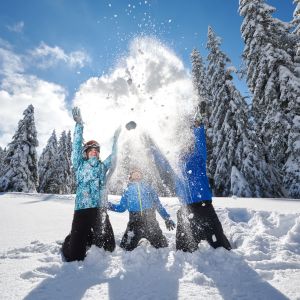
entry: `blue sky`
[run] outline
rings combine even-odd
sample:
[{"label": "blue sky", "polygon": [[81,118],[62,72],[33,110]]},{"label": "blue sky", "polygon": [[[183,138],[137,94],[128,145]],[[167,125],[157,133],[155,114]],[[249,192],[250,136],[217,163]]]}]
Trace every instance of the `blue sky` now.
[{"label": "blue sky", "polygon": [[[231,58],[233,65],[239,68],[244,45],[240,35],[241,18],[238,13],[238,0],[129,0],[125,1],[104,0],[4,0],[0,4],[0,146],[5,147],[10,140],[26,106],[31,103],[35,105],[41,143],[42,147],[54,128],[59,132],[65,129],[73,129],[73,123],[69,112],[76,92],[87,83],[90,78],[112,73],[119,59],[129,52],[129,45],[134,38],[141,35],[155,37],[172,50],[183,63],[186,70],[191,69],[190,54],[193,48],[197,47],[205,58],[207,54],[205,48],[208,25],[212,26],[214,30],[223,40],[222,49]],[[294,9],[293,0],[270,0],[266,2],[277,8],[275,16],[285,21],[291,21]],[[244,95],[248,93],[245,82],[235,79],[237,86]]]},{"label": "blue sky", "polygon": [[[78,51],[84,51],[90,59],[84,66],[68,67],[63,63],[59,63],[52,67],[44,68],[38,68],[33,64],[27,67],[28,72],[35,74],[42,78],[62,85],[66,87],[71,98],[77,87],[91,76],[97,76],[109,70],[113,66],[120,55],[126,53],[129,41],[135,36],[141,34],[151,34],[157,37],[170,46],[183,61],[186,67],[190,68],[189,56],[193,47],[197,47],[203,55],[206,55],[205,47],[207,28],[209,24],[223,40],[222,48],[232,60],[237,68],[241,64],[240,58],[243,48],[243,43],[240,36],[240,27],[242,19],[238,14],[238,1],[226,0],[194,0],[190,1],[168,0],[129,1],[91,0],[7,0],[0,2],[0,37],[11,44],[16,52],[20,54],[34,49],[40,46],[42,42],[51,47],[57,46],[67,53]],[[267,2],[277,8],[276,16],[286,21],[291,20],[294,7],[292,0],[273,0]],[[242,84],[241,89],[246,89]]]}]

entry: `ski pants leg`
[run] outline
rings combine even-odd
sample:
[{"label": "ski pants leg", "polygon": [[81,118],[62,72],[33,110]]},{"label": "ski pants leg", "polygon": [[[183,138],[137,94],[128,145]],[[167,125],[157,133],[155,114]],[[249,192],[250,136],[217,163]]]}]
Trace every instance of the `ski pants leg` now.
[{"label": "ski pants leg", "polygon": [[66,237],[62,247],[62,251],[66,261],[84,260],[86,253],[86,249],[89,243],[90,235],[91,233],[92,223],[96,216],[96,208],[91,208],[89,209],[78,210],[74,212],[71,233]]},{"label": "ski pants leg", "polygon": [[71,233],[66,237],[62,247],[62,251],[66,261],[83,260],[85,257],[87,249],[93,244],[99,247],[103,247],[107,251],[113,251],[115,248],[115,243],[114,234],[106,210],[97,208],[89,208],[75,211],[73,219]]},{"label": "ski pants leg", "polygon": [[116,245],[115,242],[114,234],[106,209],[105,209],[100,208],[97,212],[97,216],[95,222],[92,227],[93,231],[93,237],[92,244],[95,244],[97,247],[102,248],[106,251],[110,251],[110,252],[114,251]]},{"label": "ski pants leg", "polygon": [[188,205],[184,208],[181,208],[178,212],[177,228],[176,237],[176,249],[191,252],[196,251],[201,240],[206,240],[211,246],[215,248],[219,247],[223,247],[228,250],[232,249],[231,248],[230,244],[223,231],[222,226],[214,209],[213,205],[208,201]]},{"label": "ski pants leg", "polygon": [[146,228],[146,234],[145,238],[150,242],[153,247],[157,248],[161,248],[168,247],[168,243],[166,238],[163,234],[158,222],[156,219],[149,221],[148,223],[147,221]]},{"label": "ski pants leg", "polygon": [[130,251],[137,247],[140,240],[143,238],[147,239],[153,247],[158,248],[167,247],[168,243],[166,238],[163,234],[158,222],[156,219],[155,210],[153,209],[147,209],[149,210],[144,210],[142,214],[139,211],[138,213],[134,212],[130,212],[129,216],[130,218],[125,232],[121,242],[120,247],[126,249],[124,250]]},{"label": "ski pants leg", "polygon": [[129,221],[125,232],[122,238],[120,245],[120,247],[127,251],[131,251],[137,247],[140,240],[144,237],[145,237],[145,232],[144,227],[142,222],[136,221]]},{"label": "ski pants leg", "polygon": [[177,214],[177,218],[176,239],[176,250],[181,250],[185,252],[192,252],[198,249],[198,243],[196,243],[192,229],[189,221],[188,216],[189,215],[184,207],[183,207],[178,210]]},{"label": "ski pants leg", "polygon": [[202,222],[198,222],[203,224],[202,231],[203,232],[204,230],[205,238],[210,245],[214,248],[223,247],[228,250],[231,250],[231,246],[230,243],[225,235],[221,224],[212,204],[210,203],[205,207],[201,209],[206,210],[205,215],[203,218]]}]

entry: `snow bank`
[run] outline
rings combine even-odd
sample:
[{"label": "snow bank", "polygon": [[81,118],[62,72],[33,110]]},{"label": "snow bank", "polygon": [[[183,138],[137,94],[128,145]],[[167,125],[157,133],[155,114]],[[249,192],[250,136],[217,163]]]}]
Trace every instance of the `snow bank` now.
[{"label": "snow bank", "polygon": [[[73,211],[74,196],[66,196],[13,193],[0,194],[0,287],[2,299],[159,299],[299,299],[300,295],[299,279],[300,275],[300,208],[299,201],[294,201],[259,199],[240,199],[218,198],[214,199],[215,206],[226,233],[234,248],[231,252],[221,249],[214,250],[205,242],[201,243],[198,251],[192,254],[175,251],[175,231],[169,232],[165,229],[163,221],[159,218],[161,226],[169,242],[168,249],[154,249],[145,241],[133,252],[125,252],[118,246],[112,255],[94,246],[89,250],[85,261],[68,263],[62,261],[60,253],[60,244],[70,229]],[[128,219],[128,214],[109,213],[115,233],[117,243],[119,243]],[[177,198],[161,198],[172,216],[176,221],[176,212],[179,206]],[[286,211],[282,211],[281,204],[285,203]],[[120,198],[114,195],[112,201]],[[262,209],[265,204],[270,209]]]}]

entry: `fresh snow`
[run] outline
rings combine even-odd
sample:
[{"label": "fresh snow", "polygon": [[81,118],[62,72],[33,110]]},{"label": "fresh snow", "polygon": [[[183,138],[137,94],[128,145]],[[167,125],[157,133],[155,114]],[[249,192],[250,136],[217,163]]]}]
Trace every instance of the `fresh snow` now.
[{"label": "fresh snow", "polygon": [[[215,198],[213,202],[224,229],[234,249],[229,252],[221,248],[214,250],[205,242],[200,243],[199,250],[191,254],[175,250],[175,230],[170,232],[166,230],[163,220],[158,216],[162,229],[170,243],[168,248],[156,250],[145,242],[132,252],[125,252],[118,246],[113,253],[107,253],[94,246],[89,250],[86,259],[82,262],[67,263],[63,261],[60,252],[60,244],[71,228],[74,203],[74,195],[31,194],[19,193],[1,193],[0,198],[0,299],[113,299],[272,299],[300,299],[300,200],[274,199]],[[118,245],[128,220],[128,213],[121,214],[109,212]],[[177,198],[160,198],[175,221],[179,204]],[[119,196],[110,196],[110,201],[119,201]]]}]

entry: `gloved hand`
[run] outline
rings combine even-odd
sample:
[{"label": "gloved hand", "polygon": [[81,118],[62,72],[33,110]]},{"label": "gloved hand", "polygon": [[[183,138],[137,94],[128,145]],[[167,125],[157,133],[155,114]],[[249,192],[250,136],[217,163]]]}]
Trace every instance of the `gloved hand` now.
[{"label": "gloved hand", "polygon": [[166,219],[168,220],[165,220],[166,227],[169,231],[175,229],[175,225],[176,226],[174,221],[170,219]]},{"label": "gloved hand", "polygon": [[112,210],[112,203],[108,201],[107,204],[107,208],[108,210]]},{"label": "gloved hand", "polygon": [[81,115],[80,108],[76,107],[75,106],[72,110],[72,112],[73,118],[75,122],[80,124],[82,125],[83,123]]},{"label": "gloved hand", "polygon": [[194,117],[194,126],[197,127],[198,127],[203,124],[203,118],[201,112],[200,114],[200,110],[198,106],[195,114]]}]

